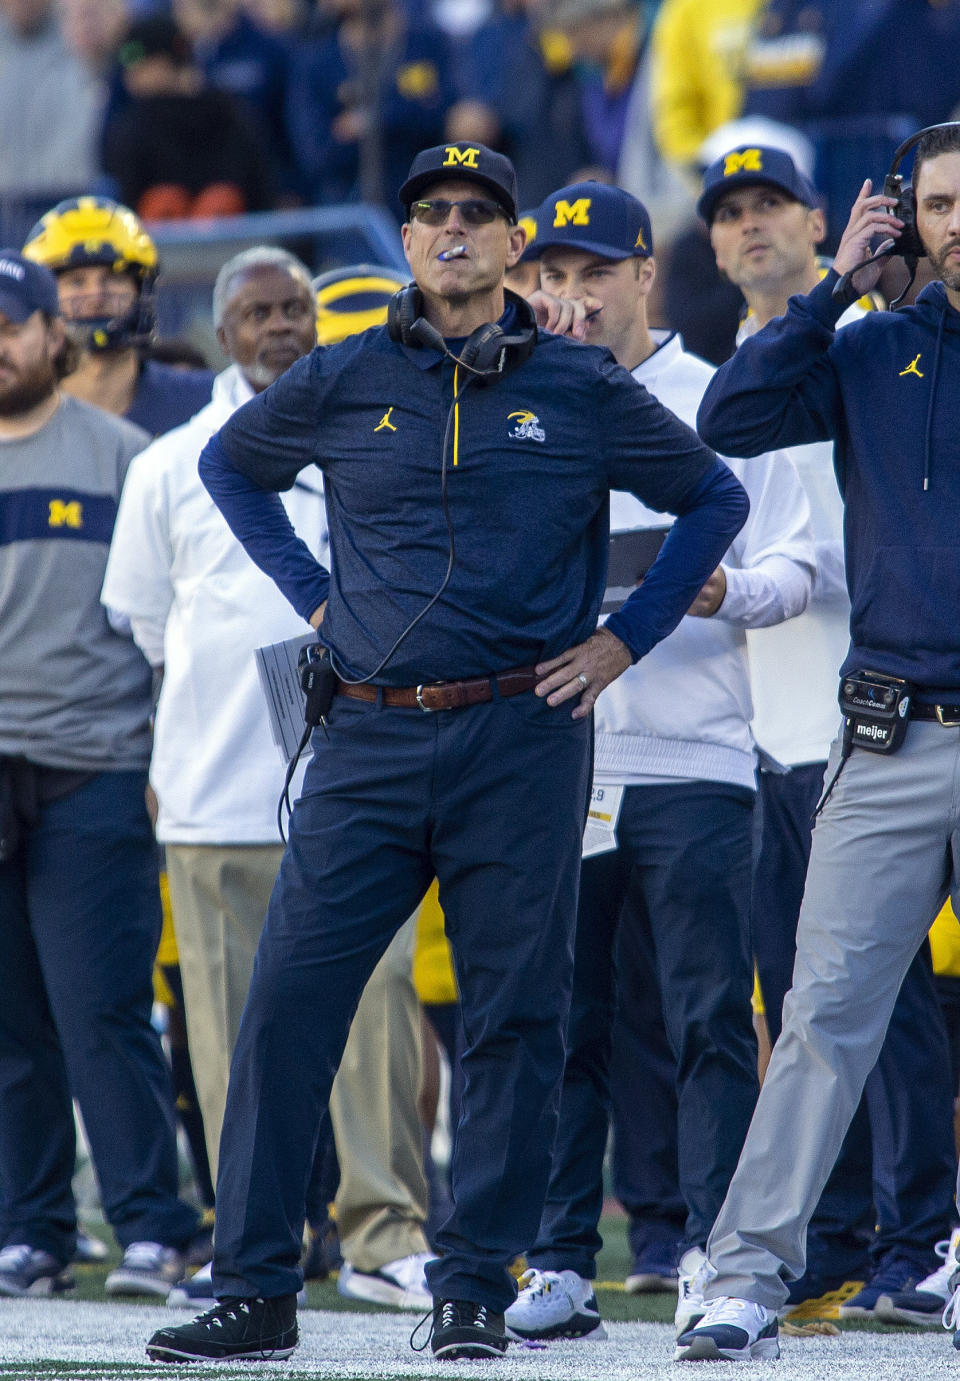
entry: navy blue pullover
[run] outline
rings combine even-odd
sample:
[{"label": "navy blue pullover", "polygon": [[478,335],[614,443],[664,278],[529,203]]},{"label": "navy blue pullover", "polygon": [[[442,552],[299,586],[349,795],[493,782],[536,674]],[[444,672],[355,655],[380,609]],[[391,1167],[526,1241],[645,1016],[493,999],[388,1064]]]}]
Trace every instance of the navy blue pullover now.
[{"label": "navy blue pullover", "polygon": [[158,436],[188,421],[210,401],[215,376],[211,371],[191,369],[185,370],[147,359],[142,364],[132,403],[124,416],[130,421],[141,427],[153,436]]},{"label": "navy blue pullover", "polygon": [[[488,387],[468,383],[451,422],[447,458],[448,501],[455,538],[455,560],[447,588],[374,680],[388,686],[483,674],[548,658],[587,638],[596,628],[607,563],[609,489],[630,490],[651,507],[679,515],[654,569],[607,626],[639,657],[675,627],[747,516],[748,500],[737,480],[698,439],[604,351],[541,332],[531,357]],[[367,676],[440,587],[448,564],[448,535],[440,500],[443,437],[456,384],[463,391],[464,371],[429,349],[410,349],[392,342],[384,327],[313,352],[233,415],[200,456],[200,476],[240,540],[306,619],[329,594],[321,635],[341,672],[353,678]],[[294,534],[278,496],[311,463],[323,470],[332,557],[332,579]]]},{"label": "navy blue pullover", "polygon": [[834,333],[842,308],[831,297],[838,276],[832,271],[807,295],[790,298],[787,312],[744,343],[712,379],[698,413],[698,430],[712,445],[728,454],[749,457],[777,447],[834,439],[836,474],[845,505],[844,528],[847,582],[851,600],[851,647],[841,670],[872,669],[915,682],[934,700],[938,691],[960,691],[960,314],[950,306],[942,283],[926,286],[913,306],[897,312],[872,313]]}]

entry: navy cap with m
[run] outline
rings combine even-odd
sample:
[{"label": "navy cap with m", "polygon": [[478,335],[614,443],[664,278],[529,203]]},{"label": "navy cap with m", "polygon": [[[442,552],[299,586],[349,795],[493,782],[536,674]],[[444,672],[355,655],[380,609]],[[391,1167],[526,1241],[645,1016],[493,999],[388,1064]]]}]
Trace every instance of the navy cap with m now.
[{"label": "navy cap with m", "polygon": [[647,210],[638,199],[621,188],[594,181],[587,181],[565,186],[545,199],[536,212],[537,236],[529,257],[537,257],[552,246],[580,249],[613,260],[650,256],[653,252],[652,228]]},{"label": "navy cap with m", "polygon": [[512,223],[518,220],[518,192],[516,172],[510,159],[479,143],[458,142],[431,147],[418,154],[411,165],[407,178],[399,190],[398,198],[408,213],[411,204],[430,186],[446,178],[475,182],[491,194],[502,207]]},{"label": "navy cap with m", "polygon": [[24,258],[17,249],[0,249],[0,311],[11,323],[21,324],[37,311],[41,311],[52,317],[59,315],[59,306],[57,282],[51,271],[45,267]]},{"label": "navy cap with m", "polygon": [[712,221],[718,202],[728,189],[752,185],[771,185],[787,193],[791,198],[812,209],[819,206],[820,199],[813,185],[805,175],[798,170],[790,154],[779,148],[763,146],[745,146],[731,149],[708,166],[704,172],[702,193],[697,203],[697,213],[709,225]]}]

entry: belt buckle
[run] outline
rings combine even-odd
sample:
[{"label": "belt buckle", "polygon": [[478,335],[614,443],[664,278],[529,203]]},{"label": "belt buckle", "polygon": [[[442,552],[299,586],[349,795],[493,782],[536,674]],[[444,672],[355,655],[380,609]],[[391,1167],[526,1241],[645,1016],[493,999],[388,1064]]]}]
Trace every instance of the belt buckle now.
[{"label": "belt buckle", "polygon": [[955,717],[945,717],[944,712],[944,706],[937,704],[935,708],[937,720],[943,727],[960,727],[960,707],[954,706],[950,707]]},{"label": "belt buckle", "polygon": [[437,711],[433,708],[423,703],[422,696],[422,692],[426,689],[435,688],[433,687],[444,683],[431,683],[429,686],[422,683],[417,685],[416,690],[416,702],[421,711],[425,713],[433,713]]}]

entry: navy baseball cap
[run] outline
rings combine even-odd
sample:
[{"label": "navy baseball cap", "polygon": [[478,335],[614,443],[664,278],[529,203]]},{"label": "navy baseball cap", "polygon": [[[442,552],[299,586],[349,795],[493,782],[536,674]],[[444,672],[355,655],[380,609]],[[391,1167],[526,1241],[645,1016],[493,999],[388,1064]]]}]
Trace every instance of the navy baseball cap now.
[{"label": "navy baseball cap", "polygon": [[758,145],[738,147],[730,150],[710,164],[704,172],[702,193],[697,203],[697,212],[707,224],[711,224],[717,203],[728,188],[754,185],[771,185],[785,192],[793,199],[812,209],[820,206],[820,199],[813,185],[805,175],[799,171],[789,153],[779,148]]},{"label": "navy baseball cap", "polygon": [[411,165],[407,178],[399,190],[399,199],[408,213],[410,206],[426,188],[445,178],[475,182],[491,194],[503,208],[512,222],[518,220],[518,192],[516,172],[510,159],[479,143],[460,142],[431,147],[418,154]]},{"label": "navy baseball cap", "polygon": [[11,248],[0,250],[0,310],[11,322],[19,324],[25,321],[36,311],[41,311],[50,316],[59,316],[59,303],[56,279],[50,269],[24,258],[19,251]]},{"label": "navy baseball cap", "polygon": [[564,187],[546,198],[536,212],[537,236],[529,257],[540,257],[543,251],[553,246],[574,248],[594,253],[611,260],[650,256],[653,252],[652,228],[647,210],[637,198],[621,188],[594,181],[586,181]]}]

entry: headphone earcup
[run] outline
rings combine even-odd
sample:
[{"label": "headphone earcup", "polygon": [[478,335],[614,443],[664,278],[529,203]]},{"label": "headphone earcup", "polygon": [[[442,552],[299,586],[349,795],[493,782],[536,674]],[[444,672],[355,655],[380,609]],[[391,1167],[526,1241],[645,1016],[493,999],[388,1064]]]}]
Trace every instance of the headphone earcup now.
[{"label": "headphone earcup", "polygon": [[917,206],[915,193],[911,184],[906,184],[897,205],[894,209],[894,214],[904,222],[903,230],[897,244],[896,252],[906,258],[921,258],[926,256],[926,251],[920,238],[916,223],[916,214]]},{"label": "headphone earcup", "polygon": [[414,323],[422,315],[422,296],[416,283],[412,282],[397,292],[388,302],[387,326],[390,339],[409,346],[420,347],[420,342],[411,338],[411,329]]},{"label": "headphone earcup", "polygon": [[487,323],[474,330],[464,344],[459,354],[460,359],[466,367],[475,369],[483,374],[494,369],[506,338],[501,328],[495,323]]},{"label": "headphone earcup", "polygon": [[[504,333],[498,323],[489,323],[476,329],[466,341],[460,355],[461,361],[487,376],[477,381],[482,385],[491,383],[503,373],[523,363],[532,353],[538,337],[538,327],[535,313],[526,300],[508,289],[504,296],[516,308],[517,328],[510,334]],[[500,369],[501,354],[504,360]]]}]

